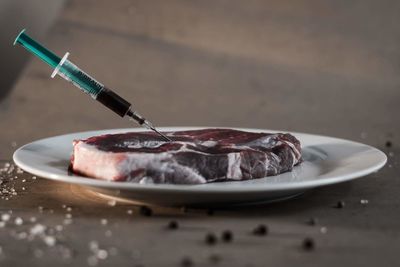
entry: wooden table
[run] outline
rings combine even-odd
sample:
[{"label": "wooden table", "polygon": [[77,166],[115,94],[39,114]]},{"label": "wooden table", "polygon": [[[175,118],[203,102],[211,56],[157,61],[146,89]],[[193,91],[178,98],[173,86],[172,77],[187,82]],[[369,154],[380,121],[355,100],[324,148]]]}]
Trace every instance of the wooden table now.
[{"label": "wooden table", "polygon": [[[134,103],[135,107],[158,125],[185,126],[192,125],[249,127],[291,130],[342,137],[376,146],[388,154],[389,162],[383,170],[362,179],[314,190],[294,200],[269,205],[215,210],[212,216],[205,210],[152,207],[153,215],[149,217],[140,214],[140,207],[125,203],[114,203],[80,187],[53,182],[15,170],[8,174],[2,174],[0,213],[7,222],[0,225],[0,266],[7,266],[95,266],[202,266],[395,266],[399,264],[398,252],[400,248],[399,147],[399,87],[398,48],[399,3],[389,0],[386,6],[376,2],[351,3],[299,1],[289,4],[273,1],[118,1],[70,1],[43,42],[60,56],[68,50],[72,61]],[[96,129],[130,127],[129,122],[122,120],[62,80],[49,78],[51,69],[35,58],[26,68],[7,101],[0,105],[0,168],[11,163],[12,153],[19,145],[41,138],[71,132]],[[268,225],[269,233],[264,236],[255,236],[251,231],[260,224]],[[306,236],[315,240],[315,250],[306,250],[302,245]],[[214,233],[219,241],[214,246],[205,243],[206,233]],[[221,235],[226,229],[233,233],[233,242],[222,242]],[[166,228],[171,220],[177,221],[180,227],[175,230]],[[342,209],[332,207],[341,200],[346,203]],[[311,217],[319,218],[316,226],[308,223]]]}]

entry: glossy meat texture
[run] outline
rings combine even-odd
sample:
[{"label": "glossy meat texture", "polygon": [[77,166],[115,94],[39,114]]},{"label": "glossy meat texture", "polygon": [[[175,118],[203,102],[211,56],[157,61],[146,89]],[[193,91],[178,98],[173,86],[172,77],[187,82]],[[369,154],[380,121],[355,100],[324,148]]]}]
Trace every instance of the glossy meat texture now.
[{"label": "glossy meat texture", "polygon": [[139,183],[192,184],[200,184],[214,182],[255,179],[278,174],[292,170],[293,167],[301,162],[301,148],[300,143],[293,135],[280,133],[273,134],[248,132],[230,129],[204,129],[197,130],[170,132],[164,133],[174,141],[166,142],[160,137],[152,132],[135,132],[104,135],[92,137],[85,140],[75,140],[73,144],[74,148],[71,160],[72,170],[76,173],[98,179]]}]

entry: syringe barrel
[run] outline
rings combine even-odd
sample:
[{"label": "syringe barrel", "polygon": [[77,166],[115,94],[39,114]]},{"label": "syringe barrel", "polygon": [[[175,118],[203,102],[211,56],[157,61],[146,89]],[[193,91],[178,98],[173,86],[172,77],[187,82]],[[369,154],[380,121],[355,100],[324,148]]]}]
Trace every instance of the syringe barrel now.
[{"label": "syringe barrel", "polygon": [[131,106],[132,105],[114,92],[106,87],[104,87],[97,96],[96,100],[100,102],[107,107],[112,110],[120,116],[123,117],[130,111]]},{"label": "syringe barrel", "polygon": [[117,94],[103,85],[88,74],[83,71],[70,61],[66,59],[61,61],[57,74],[69,81],[86,93],[119,115],[119,116],[124,117],[130,109],[131,104],[125,100]]},{"label": "syringe barrel", "polygon": [[58,70],[56,73],[65,79],[71,82],[85,93],[89,94],[92,98],[96,99],[97,96],[104,87],[104,85],[99,82],[89,75],[83,71],[70,61],[63,58],[58,67],[57,65]]}]

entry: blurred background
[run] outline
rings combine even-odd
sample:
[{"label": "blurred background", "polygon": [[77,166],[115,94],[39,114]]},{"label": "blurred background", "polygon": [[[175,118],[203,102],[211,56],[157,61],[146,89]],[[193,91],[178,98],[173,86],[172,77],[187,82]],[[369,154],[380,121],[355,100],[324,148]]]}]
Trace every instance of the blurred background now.
[{"label": "blurred background", "polygon": [[0,24],[3,25],[0,34],[0,55],[2,59],[0,63],[1,76],[0,77],[0,101],[5,98],[13,86],[24,66],[28,60],[27,56],[14,48],[11,41],[21,29],[28,27],[31,33],[39,37],[43,37],[44,34],[53,23],[63,5],[63,0],[35,0],[25,1],[3,0],[0,3]]},{"label": "blurred background", "polygon": [[382,144],[386,139],[397,140],[400,89],[400,53],[398,47],[400,40],[400,1],[289,1],[196,1],[192,0],[112,1],[101,0],[69,1],[20,1],[2,0],[0,4],[0,21],[2,26],[0,34],[1,75],[0,80],[0,157],[9,158],[16,146],[36,139],[54,135],[86,130],[134,126],[106,109],[60,78],[50,79],[51,69],[36,58],[32,58],[23,48],[11,46],[21,28],[61,56],[69,50],[71,60],[90,74],[131,101],[141,113],[159,126],[227,126],[278,129],[323,134],[352,139],[375,145]]}]

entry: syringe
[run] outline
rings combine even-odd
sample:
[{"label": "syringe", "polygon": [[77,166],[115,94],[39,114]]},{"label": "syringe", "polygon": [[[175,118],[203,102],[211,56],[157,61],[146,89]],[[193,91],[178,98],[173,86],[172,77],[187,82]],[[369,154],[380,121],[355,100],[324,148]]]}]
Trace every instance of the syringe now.
[{"label": "syringe", "polygon": [[30,52],[38,57],[53,68],[54,70],[50,77],[54,78],[57,74],[66,80],[70,82],[80,89],[85,93],[90,95],[94,99],[98,101],[122,117],[128,116],[132,120],[136,121],[140,125],[155,132],[167,141],[171,141],[171,139],[157,130],[152,124],[133,109],[130,103],[83,71],[70,61],[67,59],[69,55],[68,52],[61,58],[56,55],[26,34],[25,29],[23,29],[18,35],[15,40],[14,45],[18,43]]}]

